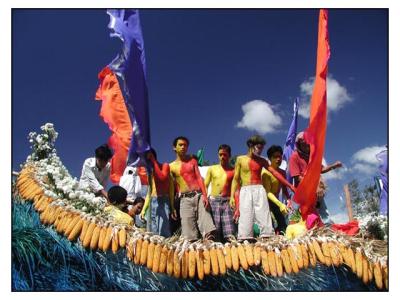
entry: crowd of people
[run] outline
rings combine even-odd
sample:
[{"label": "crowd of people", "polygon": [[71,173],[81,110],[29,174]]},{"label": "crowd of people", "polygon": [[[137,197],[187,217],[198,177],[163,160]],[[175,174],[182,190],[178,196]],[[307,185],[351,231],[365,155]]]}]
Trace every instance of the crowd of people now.
[{"label": "crowd of people", "polygon": [[[145,154],[149,165],[127,166],[118,184],[105,191],[110,173],[112,152],[105,144],[95,150],[95,157],[86,159],[83,165],[80,185],[90,189],[96,196],[102,196],[108,201],[104,211],[119,223],[147,228],[146,230],[165,237],[169,237],[180,229],[183,237],[192,241],[202,238],[224,242],[234,239],[251,240],[258,236],[263,239],[276,234],[284,234],[287,227],[287,214],[293,207],[291,196],[303,178],[308,164],[310,149],[300,132],[296,138],[296,147],[288,163],[288,168],[293,184],[286,179],[286,172],[280,168],[283,152],[282,147],[273,144],[267,151],[268,159],[262,156],[266,142],[262,136],[254,135],[247,140],[248,152],[236,158],[235,165],[231,165],[231,146],[223,144],[218,147],[219,163],[208,167],[205,179],[201,176],[196,156],[188,154],[189,139],[183,136],[176,137],[172,144],[177,158],[170,163],[160,163],[153,148]],[[324,222],[330,222],[324,198],[325,184],[321,178],[317,193],[316,210]],[[321,167],[321,174],[342,166],[338,161],[333,164]],[[282,200],[278,199],[282,193]]]}]

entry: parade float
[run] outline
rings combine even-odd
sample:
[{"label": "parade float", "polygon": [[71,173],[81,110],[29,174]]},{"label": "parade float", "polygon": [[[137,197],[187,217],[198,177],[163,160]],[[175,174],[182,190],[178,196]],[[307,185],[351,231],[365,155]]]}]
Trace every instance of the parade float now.
[{"label": "parade float", "polygon": [[[360,220],[360,232],[355,235],[349,235],[325,226],[303,230],[290,238],[278,235],[253,242],[233,240],[225,244],[208,240],[188,241],[177,234],[167,239],[137,227],[116,223],[104,210],[105,200],[80,187],[77,179],[72,177],[57,155],[55,144],[58,135],[51,123],[41,126],[42,133],[30,132],[29,137],[32,151],[16,176],[13,186],[12,223],[12,288],[16,291],[28,290],[55,291],[101,291],[105,290],[142,291],[341,291],[388,290],[388,254],[387,239],[380,240],[372,239],[366,233],[366,220]],[[124,52],[99,73],[100,86],[95,97],[102,101],[101,116],[109,126],[113,134],[109,142],[114,149],[113,166],[111,180],[116,181],[128,163],[144,158],[143,154],[149,149],[150,143],[144,49],[140,26],[136,12],[125,14],[118,10],[112,10],[110,26],[124,42]],[[310,125],[306,132],[313,140],[311,150],[310,175],[313,168],[320,172],[326,126],[326,71],[329,55],[329,46],[327,42],[327,14],[323,10],[319,16],[325,17],[325,23],[320,24],[319,46],[325,43],[328,48],[318,49],[316,87],[313,94]],[[314,177],[296,191],[295,198],[305,215],[310,205],[303,202],[308,193],[314,193],[320,176]],[[109,113],[115,105],[125,109],[117,115]]]},{"label": "parade float", "polygon": [[[33,151],[19,173],[14,185],[13,222],[13,264],[15,273],[25,273],[26,279],[28,290],[64,290],[56,286],[40,286],[40,276],[47,277],[38,270],[44,267],[48,254],[49,269],[57,269],[59,263],[73,272],[74,264],[85,270],[80,282],[89,281],[98,272],[107,270],[107,275],[120,281],[119,285],[112,287],[99,284],[99,279],[94,279],[94,285],[79,290],[247,290],[383,290],[388,289],[387,241],[366,238],[366,227],[361,226],[359,235],[350,236],[325,227],[307,231],[293,239],[278,235],[267,239],[260,239],[254,243],[235,241],[224,244],[207,240],[191,242],[176,235],[167,239],[140,228],[115,223],[104,210],[105,200],[81,188],[77,179],[72,177],[57,155],[54,145],[57,134],[52,124],[42,126],[43,133],[29,133]],[[75,254],[64,255],[62,262],[50,259],[63,247]],[[13,286],[18,291],[18,279],[23,280],[16,275]],[[44,241],[35,231],[47,233]]]}]

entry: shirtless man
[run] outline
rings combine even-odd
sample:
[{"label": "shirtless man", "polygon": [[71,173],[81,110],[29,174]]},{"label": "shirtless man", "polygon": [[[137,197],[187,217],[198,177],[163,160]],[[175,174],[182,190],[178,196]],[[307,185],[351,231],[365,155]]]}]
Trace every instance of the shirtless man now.
[{"label": "shirtless man", "polygon": [[231,185],[234,173],[234,168],[230,166],[229,161],[231,154],[231,149],[229,145],[223,144],[218,147],[218,156],[221,164],[214,165],[208,168],[205,180],[205,185],[207,190],[210,183],[211,183],[211,192],[209,197],[212,213],[212,217],[217,230],[218,235],[228,241],[233,237],[234,233],[233,215],[231,207],[229,206],[229,202],[231,190]]},{"label": "shirtless man", "polygon": [[[288,202],[288,206],[290,202],[290,197],[287,190],[286,186],[282,186],[278,179],[267,170],[263,169],[262,172],[262,182],[267,194],[268,201],[270,210],[275,218],[277,225],[277,231],[282,235],[285,231],[287,226],[285,216],[288,212],[288,209],[285,204],[278,200],[280,191],[282,190],[284,195]],[[283,151],[282,147],[276,145],[272,145],[267,151],[267,155],[271,163],[271,167],[275,170],[280,173],[285,177],[285,172],[278,167],[281,165],[282,159]]]},{"label": "shirtless man", "polygon": [[256,135],[251,137],[247,140],[248,151],[247,155],[239,156],[236,161],[234,174],[234,178],[232,184],[230,205],[235,208],[234,194],[239,184],[240,186],[239,203],[235,209],[239,209],[238,239],[249,239],[253,238],[253,228],[254,220],[260,230],[260,237],[265,237],[274,235],[274,231],[272,225],[271,215],[267,199],[266,192],[262,184],[261,172],[263,167],[267,169],[282,183],[290,188],[294,191],[294,187],[286,181],[286,179],[278,172],[269,166],[268,161],[260,156],[266,142],[261,136]]},{"label": "shirtless man", "polygon": [[210,213],[205,209],[209,207],[205,186],[199,171],[196,159],[186,154],[189,146],[189,141],[186,137],[180,136],[173,141],[173,148],[176,153],[176,160],[170,163],[170,171],[173,178],[176,182],[179,190],[180,210],[180,215],[182,227],[182,236],[189,240],[196,240],[198,237],[198,233],[200,230],[201,235],[206,238],[212,238],[212,232],[216,230]]},{"label": "shirtless man", "polygon": [[170,215],[175,221],[176,217],[176,212],[174,206],[174,191],[172,179],[170,176],[170,166],[166,163],[161,164],[157,160],[157,155],[154,149],[152,147],[147,155],[147,156],[153,167],[152,173],[150,177],[150,183],[146,198],[144,207],[141,214],[143,220],[149,207],[150,207],[150,212],[148,222],[148,230],[152,232],[165,237],[171,237],[170,224]]}]

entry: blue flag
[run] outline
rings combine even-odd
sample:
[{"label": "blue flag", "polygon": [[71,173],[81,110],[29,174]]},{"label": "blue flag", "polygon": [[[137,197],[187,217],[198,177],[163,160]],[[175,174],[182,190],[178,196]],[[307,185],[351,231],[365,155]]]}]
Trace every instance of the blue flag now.
[{"label": "blue flag", "polygon": [[110,22],[108,26],[112,30],[111,37],[117,37],[122,40],[123,44],[122,50],[117,56],[109,65],[110,69],[117,75],[124,97],[125,103],[127,107],[132,124],[132,135],[127,164],[131,164],[137,161],[140,156],[144,160],[144,152],[150,149],[150,130],[149,117],[148,90],[146,80],[146,66],[143,37],[139,17],[139,11],[135,9],[110,9],[106,11],[110,18]]},{"label": "blue flag", "polygon": [[293,105],[293,116],[292,121],[289,128],[285,144],[283,151],[283,158],[286,162],[286,175],[287,179],[291,184],[292,182],[292,178],[289,173],[289,160],[295,148],[295,143],[297,132],[298,107],[298,103],[299,99],[297,98],[296,98]]},{"label": "blue flag", "polygon": [[380,195],[380,213],[384,215],[387,215],[388,197],[388,152],[387,148],[382,151],[376,155],[377,160],[378,158],[379,164],[379,169],[380,175],[382,182],[382,187]]}]

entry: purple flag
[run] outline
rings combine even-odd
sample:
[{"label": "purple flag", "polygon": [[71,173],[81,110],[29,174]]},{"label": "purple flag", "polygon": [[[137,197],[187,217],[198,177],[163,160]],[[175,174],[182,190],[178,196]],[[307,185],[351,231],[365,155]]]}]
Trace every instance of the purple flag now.
[{"label": "purple flag", "polygon": [[299,100],[300,99],[296,98],[293,105],[293,116],[292,120],[287,136],[283,152],[283,158],[286,162],[286,177],[289,182],[292,183],[292,178],[289,173],[289,159],[293,152],[295,147],[295,142],[297,133],[297,129],[298,107],[298,102]]},{"label": "purple flag", "polygon": [[379,162],[379,169],[380,175],[382,182],[382,187],[380,195],[380,213],[384,215],[388,214],[387,213],[388,199],[388,155],[387,145],[385,149],[376,155],[376,157]]},{"label": "purple flag", "polygon": [[120,83],[131,121],[133,130],[128,157],[128,164],[135,162],[138,158],[143,156],[144,152],[150,149],[150,130],[149,119],[148,90],[146,80],[146,65],[143,39],[138,10],[134,9],[110,9],[106,12],[110,15],[110,22],[108,26],[112,31],[110,37],[117,37],[123,41],[123,49],[109,65],[110,69],[116,74]]}]

